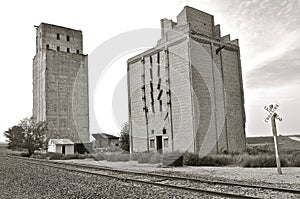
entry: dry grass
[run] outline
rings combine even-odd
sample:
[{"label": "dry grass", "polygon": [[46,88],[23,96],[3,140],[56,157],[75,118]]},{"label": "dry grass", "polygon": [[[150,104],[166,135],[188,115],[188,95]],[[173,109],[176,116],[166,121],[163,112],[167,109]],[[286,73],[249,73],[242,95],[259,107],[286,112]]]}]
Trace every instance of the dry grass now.
[{"label": "dry grass", "polygon": [[[199,158],[197,154],[189,153],[184,153],[184,164],[191,166],[226,166],[231,165],[245,167],[276,167],[276,160],[274,155],[269,153],[252,155],[253,154],[246,154],[248,153],[234,155],[228,154],[209,155],[203,158]],[[300,166],[300,152],[295,152],[291,155],[285,154],[280,155],[281,166],[286,167],[291,167]]]}]

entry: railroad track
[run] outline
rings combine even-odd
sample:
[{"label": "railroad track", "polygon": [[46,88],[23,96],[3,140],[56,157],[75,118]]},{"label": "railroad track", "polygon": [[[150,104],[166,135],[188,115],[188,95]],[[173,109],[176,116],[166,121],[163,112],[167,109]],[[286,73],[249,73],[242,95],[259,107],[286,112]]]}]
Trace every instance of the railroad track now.
[{"label": "railroad track", "polygon": [[190,178],[154,173],[138,172],[125,170],[121,170],[108,167],[99,166],[84,164],[60,162],[39,159],[27,158],[15,156],[5,156],[8,158],[13,158],[39,165],[66,170],[72,172],[84,173],[85,174],[102,176],[108,178],[112,178],[127,182],[139,183],[162,187],[200,193],[215,196],[231,198],[264,198],[272,196],[282,198],[300,198],[300,190],[282,188],[274,187],[253,185],[237,183],[216,181],[194,178]]}]

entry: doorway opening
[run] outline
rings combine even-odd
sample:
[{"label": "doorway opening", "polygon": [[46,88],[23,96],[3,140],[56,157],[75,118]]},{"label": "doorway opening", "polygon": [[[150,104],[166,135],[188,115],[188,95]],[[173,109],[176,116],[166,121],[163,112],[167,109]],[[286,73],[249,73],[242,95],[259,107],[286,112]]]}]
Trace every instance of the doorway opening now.
[{"label": "doorway opening", "polygon": [[62,149],[62,154],[65,154],[65,146],[63,144]]},{"label": "doorway opening", "polygon": [[157,151],[162,154],[163,150],[162,152],[162,144],[163,146],[162,140],[162,136],[156,136],[156,141]]}]

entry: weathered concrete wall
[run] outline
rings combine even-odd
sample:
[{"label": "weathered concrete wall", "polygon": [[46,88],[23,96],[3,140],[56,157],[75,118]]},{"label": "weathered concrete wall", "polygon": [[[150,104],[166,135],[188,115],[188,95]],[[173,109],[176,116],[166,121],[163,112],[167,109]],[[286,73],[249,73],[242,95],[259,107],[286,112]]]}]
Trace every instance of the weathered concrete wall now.
[{"label": "weathered concrete wall", "polygon": [[142,89],[143,84],[142,77],[143,73],[143,69],[142,65],[139,60],[139,62],[134,63],[129,66],[129,91],[131,106],[130,113],[131,111],[130,129],[131,133],[130,137],[131,141],[131,147],[135,149],[133,150],[136,152],[140,152],[147,151],[147,129],[145,115],[144,103],[142,99],[144,94],[143,93],[143,87]]},{"label": "weathered concrete wall", "polygon": [[82,54],[82,35],[81,31],[74,30],[67,28],[42,23],[37,29],[37,53],[34,59],[33,70],[33,114],[39,121],[44,120],[48,122],[48,134],[49,138],[67,138],[76,143],[85,143],[89,142],[89,121],[88,88],[88,73],[87,56]]},{"label": "weathered concrete wall", "polygon": [[[245,149],[245,119],[241,67],[239,59],[239,49],[237,40],[231,41],[230,36],[220,37],[220,25],[214,25],[213,16],[186,6],[177,18],[177,24],[167,19],[161,20],[162,29],[162,37],[155,48],[149,50],[128,60],[129,113],[130,117],[132,147],[130,152],[145,151],[150,144],[149,151],[156,151],[158,136],[168,139],[168,147],[163,148],[163,152],[172,151],[185,151],[196,152],[202,155],[224,152],[238,152]],[[165,75],[161,71],[160,76],[156,74],[158,66],[165,66]],[[164,88],[162,84],[160,89],[155,89],[159,81],[166,83]],[[156,98],[162,90],[163,94],[160,103]],[[168,114],[168,123],[164,123],[164,114]],[[166,134],[161,134],[162,126],[167,130]],[[145,89],[136,93],[136,88],[141,88]],[[143,110],[143,106],[147,108],[147,116]],[[135,124],[138,119],[140,128]],[[161,112],[159,103],[162,104]],[[157,61],[159,53],[160,61]],[[139,138],[143,136],[143,141]]]}]

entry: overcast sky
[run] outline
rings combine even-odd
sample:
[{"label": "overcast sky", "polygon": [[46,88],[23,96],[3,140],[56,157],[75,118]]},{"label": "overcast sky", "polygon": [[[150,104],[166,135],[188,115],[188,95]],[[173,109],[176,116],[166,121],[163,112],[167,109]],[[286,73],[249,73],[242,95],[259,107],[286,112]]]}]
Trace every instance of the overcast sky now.
[{"label": "overcast sky", "polygon": [[[35,30],[34,26],[44,22],[82,30],[84,42],[84,54],[91,54],[97,46],[116,35],[128,31],[141,28],[160,28],[160,18],[168,18],[176,21],[176,17],[186,4],[211,14],[215,16],[215,23],[221,25],[221,35],[231,34],[231,39],[239,38],[240,43],[247,118],[246,131],[246,136],[271,135],[270,126],[263,122],[267,114],[263,107],[271,103],[279,103],[278,113],[284,120],[278,124],[279,134],[300,134],[300,122],[297,113],[300,106],[300,65],[299,61],[300,45],[300,1],[294,0],[285,1],[281,0],[232,0],[228,1],[220,0],[137,0],[123,1],[119,0],[95,1],[63,1],[59,0],[43,1],[31,0],[23,1],[12,0],[0,2],[0,13],[1,29],[0,33],[1,43],[0,53],[1,57],[0,78],[0,141],[5,141],[1,133],[16,124],[24,117],[30,117],[32,113],[32,59],[35,53]],[[114,123],[108,123],[104,130],[114,134],[118,134],[118,124],[124,121],[119,121]],[[114,62],[119,66],[121,75],[126,73],[126,57],[122,57]],[[127,99],[126,93],[119,96]]]}]

